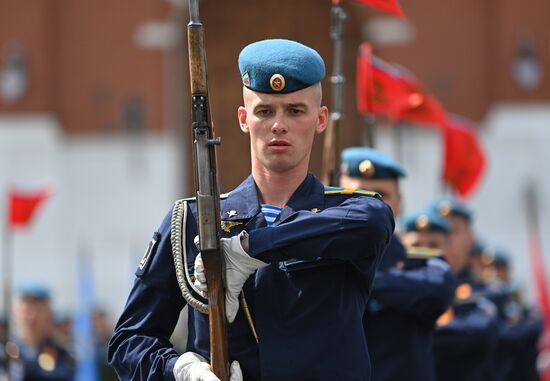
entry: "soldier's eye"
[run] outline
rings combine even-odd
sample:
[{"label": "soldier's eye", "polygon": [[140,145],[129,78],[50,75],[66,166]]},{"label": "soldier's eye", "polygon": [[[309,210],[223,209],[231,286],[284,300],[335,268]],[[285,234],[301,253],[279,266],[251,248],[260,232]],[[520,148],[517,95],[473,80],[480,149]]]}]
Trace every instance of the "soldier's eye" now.
[{"label": "soldier's eye", "polygon": [[269,109],[261,109],[256,111],[256,114],[262,117],[270,116],[272,113],[273,112]]}]

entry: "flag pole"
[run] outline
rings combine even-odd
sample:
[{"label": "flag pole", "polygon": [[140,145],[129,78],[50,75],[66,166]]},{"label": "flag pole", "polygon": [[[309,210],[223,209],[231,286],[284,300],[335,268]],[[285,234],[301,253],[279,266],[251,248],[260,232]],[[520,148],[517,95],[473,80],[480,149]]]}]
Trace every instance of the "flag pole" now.
[{"label": "flag pole", "polygon": [[[539,220],[538,207],[539,207],[535,184],[531,181],[527,185],[525,189],[525,197],[527,216],[527,222],[529,245],[530,257],[534,283],[535,290],[537,295],[537,303],[542,314],[545,327],[539,340],[539,347],[541,355],[550,353],[550,296],[548,290],[543,252],[541,238]],[[541,380],[550,381],[550,369],[546,366],[539,370],[540,374]]]},{"label": "flag pole", "polygon": [[13,231],[8,221],[5,221],[3,226],[2,247],[2,269],[3,291],[3,310],[5,314],[5,333],[1,340],[1,344],[6,355],[6,363],[5,365],[8,376],[10,374],[9,363],[10,365],[8,345],[11,334],[11,323],[12,289],[13,245]]}]

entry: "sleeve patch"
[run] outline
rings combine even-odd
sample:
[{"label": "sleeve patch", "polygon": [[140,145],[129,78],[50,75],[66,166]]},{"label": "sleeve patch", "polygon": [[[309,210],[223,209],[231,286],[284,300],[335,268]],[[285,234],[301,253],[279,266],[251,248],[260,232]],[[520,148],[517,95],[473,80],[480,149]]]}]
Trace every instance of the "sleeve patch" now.
[{"label": "sleeve patch", "polygon": [[159,242],[161,237],[159,232],[155,232],[140,262],[135,274],[138,277],[142,277],[146,272],[149,266],[149,264],[154,256],[157,250]]}]

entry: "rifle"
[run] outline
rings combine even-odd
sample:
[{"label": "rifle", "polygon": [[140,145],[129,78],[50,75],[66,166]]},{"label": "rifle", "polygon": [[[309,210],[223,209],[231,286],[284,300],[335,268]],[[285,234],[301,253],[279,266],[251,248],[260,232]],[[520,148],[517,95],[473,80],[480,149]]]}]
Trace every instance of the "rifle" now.
[{"label": "rifle", "polygon": [[229,381],[229,359],[227,325],[225,314],[225,295],[222,275],[223,267],[223,255],[220,243],[221,232],[220,200],[216,172],[215,146],[221,143],[221,138],[215,138],[210,115],[208,93],[206,57],[204,38],[204,29],[199,17],[199,11],[198,0],[189,0],[190,21],[187,28],[188,32],[188,44],[190,79],[192,99],[192,117],[194,170],[200,245],[208,286],[208,305],[211,361],[212,371],[223,381]]},{"label": "rifle", "polygon": [[332,87],[332,99],[331,112],[329,116],[329,124],[325,133],[321,177],[321,181],[326,185],[338,186],[339,164],[339,138],[341,126],[343,118],[343,105],[345,77],[343,73],[343,24],[346,18],[346,13],[340,5],[340,0],[333,0],[333,4],[331,10],[331,38],[334,42],[333,65],[333,72],[330,80]]}]

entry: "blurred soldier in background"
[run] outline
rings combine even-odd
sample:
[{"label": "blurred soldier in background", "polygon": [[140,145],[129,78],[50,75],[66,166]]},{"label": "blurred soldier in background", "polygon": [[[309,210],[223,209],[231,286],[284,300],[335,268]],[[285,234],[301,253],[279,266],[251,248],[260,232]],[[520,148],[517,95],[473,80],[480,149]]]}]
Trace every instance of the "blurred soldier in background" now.
[{"label": "blurred soldier in background", "polygon": [[455,296],[451,308],[442,315],[438,320],[434,341],[434,352],[436,360],[436,372],[438,381],[478,381],[497,380],[496,375],[495,361],[497,336],[499,327],[496,306],[484,296],[487,290],[485,285],[473,276],[470,267],[471,254],[474,248],[474,237],[471,224],[472,220],[472,213],[465,204],[452,197],[445,197],[435,201],[430,205],[431,210],[445,217],[451,225],[450,245],[445,255],[457,279],[457,286],[455,290]]},{"label": "blurred soldier in background", "polygon": [[93,311],[93,321],[95,345],[95,349],[96,361],[100,376],[101,381],[114,381],[118,380],[116,373],[112,367],[108,364],[107,355],[108,342],[109,342],[113,330],[109,320],[107,312],[103,308],[96,307]]},{"label": "blurred soldier in background", "polygon": [[[454,278],[447,263],[435,257],[418,262],[410,269],[406,251],[395,233],[376,273],[371,296],[364,319],[364,325],[373,369],[372,380],[410,380],[427,381],[434,380],[432,348],[432,338],[435,322],[438,316],[445,311],[451,302],[454,288]],[[381,152],[368,148],[356,147],[346,149],[342,152],[340,186],[347,188],[358,188],[378,192],[392,209],[396,219],[400,212],[401,198],[398,179],[406,175],[399,164]],[[417,252],[417,259],[422,255]],[[447,223],[438,217],[443,224]]]},{"label": "blurred soldier in background", "polygon": [[65,348],[61,347],[53,338],[53,329],[52,312],[50,308],[50,292],[44,285],[37,283],[26,283],[19,286],[17,292],[18,296],[14,306],[15,329],[16,335],[12,340],[14,344],[9,353],[12,357],[11,372],[11,379],[29,381],[41,380],[64,381],[72,380],[74,376],[74,361]]},{"label": "blurred soldier in background", "polygon": [[499,330],[496,355],[497,379],[504,381],[522,380],[531,381],[539,379],[536,364],[538,353],[538,341],[543,329],[542,320],[536,311],[528,307],[521,299],[518,289],[511,282],[510,266],[509,257],[501,248],[493,245],[486,245],[481,251],[481,261],[483,265],[483,277],[487,284],[487,297],[497,305],[499,321]]}]

